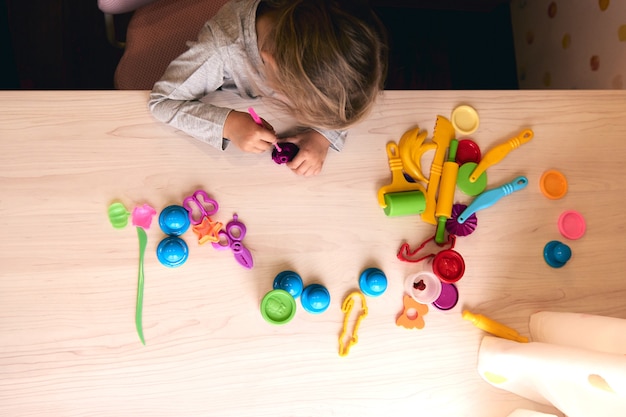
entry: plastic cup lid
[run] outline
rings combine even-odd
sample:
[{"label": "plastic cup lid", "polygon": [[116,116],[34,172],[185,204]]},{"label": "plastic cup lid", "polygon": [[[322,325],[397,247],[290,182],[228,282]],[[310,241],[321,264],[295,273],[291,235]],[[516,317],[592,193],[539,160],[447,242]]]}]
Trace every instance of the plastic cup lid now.
[{"label": "plastic cup lid", "polygon": [[303,288],[303,282],[300,276],[296,272],[287,270],[288,271],[283,271],[276,276],[273,283],[273,289],[281,289],[287,291],[293,298],[298,298],[302,292]]},{"label": "plastic cup lid", "polygon": [[451,249],[447,249],[439,252],[433,259],[432,268],[435,275],[445,283],[455,283],[463,277],[465,270],[465,265],[463,257],[457,252]]},{"label": "plastic cup lid", "polygon": [[292,320],[296,312],[296,303],[294,298],[287,291],[280,289],[275,289],[266,294],[261,301],[260,310],[263,317],[266,321],[272,324],[279,325],[285,324]]},{"label": "plastic cup lid", "polygon": [[422,271],[415,274],[408,276],[405,282],[405,290],[416,302],[423,304],[429,304],[436,300],[440,296],[442,288],[442,282],[437,276],[430,272]]},{"label": "plastic cup lid", "polygon": [[479,147],[473,140],[469,139],[461,139],[458,143],[455,161],[460,165],[470,162],[479,163],[481,159],[481,151]]},{"label": "plastic cup lid", "polygon": [[468,162],[460,166],[457,177],[457,185],[461,191],[467,195],[471,196],[475,196],[481,193],[486,189],[487,185],[487,173],[483,172],[473,184],[470,180],[470,176],[476,168],[477,164],[472,162]]},{"label": "plastic cup lid", "polygon": [[169,235],[178,236],[183,234],[190,227],[190,222],[187,210],[181,206],[176,205],[172,205],[163,209],[159,216],[159,225],[163,232]]},{"label": "plastic cup lid", "polygon": [[550,199],[559,199],[563,197],[567,192],[568,188],[568,184],[567,180],[564,175],[560,172],[556,170],[548,170],[543,173],[540,179],[540,189],[543,195]]},{"label": "plastic cup lid", "polygon": [[479,117],[477,111],[472,107],[468,105],[462,105],[455,108],[452,113],[451,118],[451,122],[456,131],[462,134],[467,135],[474,133],[478,129],[479,123]]},{"label": "plastic cup lid", "polygon": [[377,268],[369,268],[361,273],[359,280],[359,285],[360,289],[364,294],[368,296],[375,297],[382,295],[385,291],[387,287],[387,279],[383,271]]},{"label": "plastic cup lid", "polygon": [[558,220],[558,227],[561,234],[565,237],[569,239],[574,240],[581,238],[584,234],[586,230],[586,223],[584,217],[578,212],[574,210],[568,210],[561,214]]},{"label": "plastic cup lid", "polygon": [[187,243],[180,238],[175,236],[168,236],[161,241],[157,247],[157,258],[162,264],[168,267],[177,267],[185,263],[189,255]]},{"label": "plastic cup lid", "polygon": [[459,297],[458,289],[454,284],[442,283],[442,290],[440,295],[432,304],[437,308],[441,310],[449,310],[455,307],[458,301]]},{"label": "plastic cup lid", "polygon": [[318,314],[326,311],[330,304],[330,295],[328,290],[320,284],[312,284],[303,289],[301,296],[301,303],[303,308],[308,312],[314,314]]}]

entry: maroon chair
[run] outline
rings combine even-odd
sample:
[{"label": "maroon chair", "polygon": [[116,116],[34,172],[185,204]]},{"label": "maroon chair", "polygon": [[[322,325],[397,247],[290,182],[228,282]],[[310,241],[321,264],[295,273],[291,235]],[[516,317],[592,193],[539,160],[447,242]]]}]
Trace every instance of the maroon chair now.
[{"label": "maroon chair", "polygon": [[[188,41],[196,40],[199,31],[205,22],[211,18],[229,0],[98,0],[98,7],[105,15],[109,40],[117,46],[124,48],[124,52],[117,66],[114,77],[114,85],[116,89],[129,90],[150,90],[163,74],[169,63],[186,50]],[[133,12],[127,27],[125,43],[116,39],[113,16]]]}]

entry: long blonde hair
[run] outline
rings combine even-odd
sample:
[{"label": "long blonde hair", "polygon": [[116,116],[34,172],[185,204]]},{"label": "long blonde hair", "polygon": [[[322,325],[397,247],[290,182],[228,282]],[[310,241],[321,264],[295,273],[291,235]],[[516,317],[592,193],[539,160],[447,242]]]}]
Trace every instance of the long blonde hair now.
[{"label": "long blonde hair", "polygon": [[265,0],[264,4],[272,15],[273,27],[260,49],[272,56],[275,63],[274,71],[270,71],[269,82],[276,91],[288,99],[287,109],[299,122],[309,126],[331,129],[345,129],[367,115],[383,87],[387,71],[387,51],[385,30],[380,21],[364,1],[347,0]]}]

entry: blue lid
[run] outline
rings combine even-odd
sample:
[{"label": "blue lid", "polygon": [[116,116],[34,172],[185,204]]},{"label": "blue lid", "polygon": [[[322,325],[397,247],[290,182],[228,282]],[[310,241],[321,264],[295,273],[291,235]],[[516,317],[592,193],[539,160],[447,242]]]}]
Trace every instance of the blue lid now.
[{"label": "blue lid", "polygon": [[368,268],[361,273],[359,280],[359,286],[361,290],[364,294],[368,296],[375,297],[382,295],[385,291],[387,287],[387,279],[383,271],[377,268]]},{"label": "blue lid", "polygon": [[188,247],[185,241],[178,237],[174,236],[168,236],[160,242],[157,248],[157,258],[165,266],[174,268],[184,264],[188,257]]},{"label": "blue lid", "polygon": [[563,266],[568,262],[572,255],[571,250],[569,246],[559,241],[550,241],[544,248],[544,254],[543,252],[544,259],[548,265],[554,268],[559,268]]},{"label": "blue lid", "polygon": [[318,314],[323,312],[330,306],[330,295],[328,290],[324,286],[317,284],[312,284],[303,289],[301,296],[301,303],[303,308],[308,312],[314,314]]},{"label": "blue lid", "polygon": [[298,298],[302,292],[303,288],[303,282],[300,275],[293,271],[287,270],[279,273],[275,278],[273,284],[273,289],[281,289],[287,291],[293,298]]},{"label": "blue lid", "polygon": [[188,212],[184,207],[176,205],[172,205],[163,209],[159,216],[159,225],[163,232],[169,235],[177,236],[181,235],[188,230],[190,223]]}]

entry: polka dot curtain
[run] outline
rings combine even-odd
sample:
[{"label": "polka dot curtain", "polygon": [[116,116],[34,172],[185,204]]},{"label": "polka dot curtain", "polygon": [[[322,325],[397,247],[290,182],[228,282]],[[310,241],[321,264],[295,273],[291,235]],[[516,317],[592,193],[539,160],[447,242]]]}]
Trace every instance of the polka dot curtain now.
[{"label": "polka dot curtain", "polygon": [[510,4],[519,82],[519,87],[523,89],[540,89],[544,88],[565,89],[626,89],[626,0],[513,0]]}]

